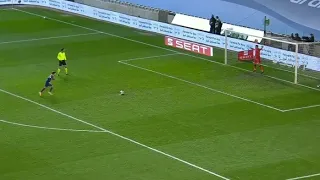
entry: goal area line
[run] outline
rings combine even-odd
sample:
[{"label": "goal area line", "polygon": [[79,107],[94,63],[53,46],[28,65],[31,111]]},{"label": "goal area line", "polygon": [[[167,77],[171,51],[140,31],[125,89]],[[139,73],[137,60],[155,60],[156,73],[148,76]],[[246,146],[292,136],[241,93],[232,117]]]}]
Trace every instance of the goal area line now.
[{"label": "goal area line", "polygon": [[152,59],[168,57],[171,56],[184,55],[186,54],[182,53],[176,52],[178,53],[172,53],[157,55],[151,56],[139,57],[121,60],[117,61],[120,63],[129,66],[142,70],[150,72],[156,74],[173,79],[180,81],[199,87],[215,92],[221,94],[245,101],[251,103],[264,107],[275,110],[281,112],[288,112],[301,110],[313,108],[320,107],[320,104],[300,107],[288,109],[282,109],[269,105],[268,105],[261,103],[242,97],[232,94],[216,89],[200,84],[190,81],[174,76],[146,68],[132,64],[128,63],[130,62],[139,60]]}]

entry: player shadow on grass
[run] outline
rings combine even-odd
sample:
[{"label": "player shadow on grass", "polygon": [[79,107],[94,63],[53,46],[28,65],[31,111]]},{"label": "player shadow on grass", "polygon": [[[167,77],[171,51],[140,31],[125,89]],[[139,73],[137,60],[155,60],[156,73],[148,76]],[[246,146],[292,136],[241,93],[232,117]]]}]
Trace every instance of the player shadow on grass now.
[{"label": "player shadow on grass", "polygon": [[45,100],[47,101],[45,102],[49,102],[51,104],[59,104],[61,102],[58,97],[57,98],[55,94],[53,91],[53,95],[48,95],[50,94],[43,96],[40,97]]},{"label": "player shadow on grass", "polygon": [[69,78],[68,78],[70,75],[71,74],[63,76],[60,75],[59,78],[61,78],[64,82],[68,82],[69,80]]}]

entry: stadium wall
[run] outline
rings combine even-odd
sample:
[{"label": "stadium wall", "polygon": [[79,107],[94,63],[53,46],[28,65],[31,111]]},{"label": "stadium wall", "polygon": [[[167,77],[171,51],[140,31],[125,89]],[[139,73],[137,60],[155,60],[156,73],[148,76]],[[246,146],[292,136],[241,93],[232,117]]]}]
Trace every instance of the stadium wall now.
[{"label": "stadium wall", "polygon": [[144,6],[133,5],[133,4],[129,6],[125,3],[121,3],[112,1],[94,0],[75,0],[74,2],[87,5],[94,7],[105,9],[112,11],[121,13],[129,15],[143,18],[152,20],[157,21],[159,20],[159,10],[150,8],[142,7]]},{"label": "stadium wall", "polygon": [[[142,30],[183,39],[212,46],[212,47],[225,48],[225,37],[218,35],[208,33],[187,28],[174,25],[127,15],[120,13],[102,9],[68,1],[62,0],[0,0],[0,5],[10,5],[14,4],[29,5],[45,7],[64,11],[89,17],[96,19],[114,23]],[[290,65],[295,65],[295,53],[293,52],[266,46],[265,46],[261,56],[265,59],[275,62]],[[243,51],[254,47],[255,43],[232,38],[228,38],[227,49],[234,51]],[[320,58],[302,54],[298,54],[300,64],[311,70],[320,71]]]},{"label": "stadium wall", "polygon": [[320,0],[163,0],[159,1],[151,0],[120,0],[151,7],[155,7],[180,13],[208,19],[212,14],[220,16],[223,21],[226,22],[237,25],[241,25],[257,29],[263,30],[263,23],[264,15],[271,19],[271,24],[267,29],[273,32],[280,34],[286,34],[297,33],[308,36],[311,33],[315,34],[315,38],[320,37],[320,26],[318,22],[318,17],[320,17]]}]

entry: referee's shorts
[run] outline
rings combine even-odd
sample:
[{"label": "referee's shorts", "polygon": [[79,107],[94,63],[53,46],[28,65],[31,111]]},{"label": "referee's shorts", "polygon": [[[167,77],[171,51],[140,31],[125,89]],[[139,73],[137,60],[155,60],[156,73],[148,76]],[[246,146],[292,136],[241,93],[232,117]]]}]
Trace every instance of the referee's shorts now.
[{"label": "referee's shorts", "polygon": [[66,60],[62,60],[61,62],[59,59],[59,66],[64,66],[62,65],[66,66],[67,65]]}]

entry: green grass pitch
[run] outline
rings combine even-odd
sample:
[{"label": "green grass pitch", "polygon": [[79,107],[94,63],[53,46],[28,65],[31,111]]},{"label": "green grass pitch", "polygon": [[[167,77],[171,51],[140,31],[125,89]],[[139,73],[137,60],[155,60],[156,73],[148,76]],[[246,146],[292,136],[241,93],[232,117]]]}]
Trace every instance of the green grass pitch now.
[{"label": "green grass pitch", "polygon": [[[286,82],[293,80],[293,74],[267,67],[264,75],[251,72],[252,64],[234,63],[228,66],[222,64],[224,54],[223,50],[214,49],[214,56],[209,58],[166,47],[162,36],[125,27],[49,10],[30,8],[21,8],[29,13],[11,9],[0,9],[0,180],[7,180],[72,180],[76,179],[83,180],[202,180],[228,179],[251,180],[282,180],[298,177],[309,179],[320,179],[320,96],[320,92],[313,87],[318,83],[315,79],[301,79],[304,84],[299,86]],[[50,72],[57,69],[56,55],[61,47],[66,48],[68,58],[69,76],[64,75],[64,69],[54,82],[54,95],[50,96],[46,91],[41,98],[38,94]],[[126,91],[124,96],[119,95],[120,90]]]}]

